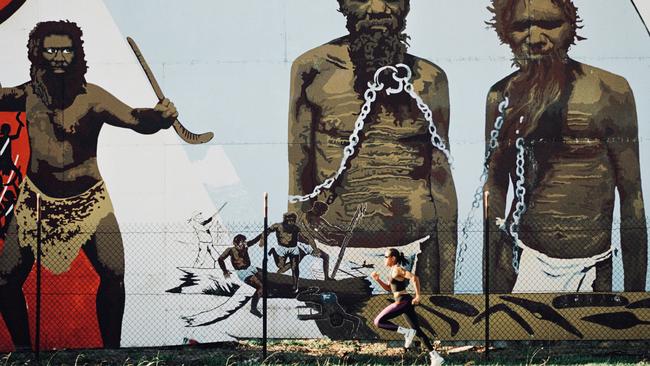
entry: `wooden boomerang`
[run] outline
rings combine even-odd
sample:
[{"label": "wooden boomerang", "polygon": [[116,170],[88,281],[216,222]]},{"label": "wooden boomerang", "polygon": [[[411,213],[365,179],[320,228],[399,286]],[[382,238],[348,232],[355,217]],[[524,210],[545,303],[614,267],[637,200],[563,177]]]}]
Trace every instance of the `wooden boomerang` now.
[{"label": "wooden boomerang", "polygon": [[[131,37],[127,37],[128,42],[136,56],[148,79],[159,101],[162,101],[165,97],[153,74],[139,48],[135,42]],[[201,144],[209,142],[213,137],[213,132],[208,132],[200,134],[196,134],[191,132],[184,127],[178,119],[176,119],[173,124],[174,129],[180,138],[190,144]]]}]

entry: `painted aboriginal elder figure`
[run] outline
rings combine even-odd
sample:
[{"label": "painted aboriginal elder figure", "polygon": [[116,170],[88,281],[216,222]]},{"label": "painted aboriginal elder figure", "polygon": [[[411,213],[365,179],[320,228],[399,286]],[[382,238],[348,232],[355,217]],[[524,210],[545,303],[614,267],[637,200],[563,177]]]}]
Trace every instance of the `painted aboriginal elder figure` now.
[{"label": "painted aboriginal elder figure", "polygon": [[28,44],[31,80],[19,86],[0,89],[0,108],[25,108],[28,126],[31,157],[16,205],[14,219],[10,222],[0,260],[0,285],[1,311],[16,348],[29,347],[30,342],[26,304],[22,286],[33,265],[35,256],[36,196],[40,192],[43,254],[42,263],[45,268],[55,274],[66,272],[82,248],[100,277],[96,305],[100,331],[104,347],[119,347],[125,298],[124,279],[124,251],[118,225],[107,190],[97,166],[96,152],[99,132],[104,124],[131,129],[141,134],[151,134],[170,126],[177,116],[176,108],[167,100],[163,100],[153,108],[132,109],[98,86],[87,83],[84,76],[87,69],[84,52],[81,29],[74,23],[65,21],[50,21],[37,24],[30,34]]},{"label": "painted aboriginal elder figure", "polygon": [[[518,275],[513,266],[513,249],[516,236],[492,235],[489,258],[491,263],[490,290],[496,292],[612,291],[611,233],[616,189],[619,193],[622,224],[620,229],[625,291],[646,291],[647,243],[641,185],[636,109],[632,91],[624,78],[592,66],[577,62],[568,56],[569,47],[582,37],[577,35],[580,20],[572,0],[493,0],[491,8],[494,15],[492,23],[501,41],[511,46],[518,70],[494,85],[489,92],[487,100],[486,133],[487,141],[499,115],[498,106],[506,96],[510,99],[503,125],[499,132],[498,144],[489,163],[489,178],[484,188],[490,192],[490,222],[506,217],[501,227],[510,230],[517,203],[521,201],[516,193],[510,213],[505,213],[507,191],[510,180],[515,185],[519,182],[526,191],[522,201],[525,205],[518,227],[513,228],[519,239],[515,253],[520,265]],[[517,165],[523,168],[523,174],[516,169]]]},{"label": "painted aboriginal elder figure", "polygon": [[[316,197],[330,206],[324,219],[337,227],[348,227],[360,205],[367,204],[365,215],[348,244],[352,247],[380,248],[405,245],[426,237],[422,243],[416,271],[422,282],[423,292],[453,292],[456,243],[457,200],[449,163],[444,153],[432,146],[429,125],[413,99],[406,92],[388,96],[385,90],[378,94],[359,136],[361,140],[346,164],[346,169],[333,185]],[[348,34],[309,51],[298,57],[292,65],[289,124],[289,194],[295,196],[307,195],[337,171],[364,101],[364,94],[376,71],[387,65],[405,64],[412,70],[414,90],[431,109],[433,120],[443,141],[447,141],[449,122],[448,82],[444,71],[429,61],[407,53],[406,17],[410,8],[409,0],[339,0],[340,12],[346,17]],[[290,204],[290,210],[306,212],[311,206],[310,201],[302,204]],[[387,87],[396,87],[389,71],[381,76]]]}]

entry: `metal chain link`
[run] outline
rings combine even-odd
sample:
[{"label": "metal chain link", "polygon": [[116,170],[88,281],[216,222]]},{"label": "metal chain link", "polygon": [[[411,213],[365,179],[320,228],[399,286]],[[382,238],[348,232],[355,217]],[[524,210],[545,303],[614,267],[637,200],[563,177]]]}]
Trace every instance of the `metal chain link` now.
[{"label": "metal chain link", "polygon": [[498,106],[499,115],[495,118],[494,126],[490,133],[490,138],[489,143],[484,160],[482,173],[479,179],[480,183],[475,192],[471,208],[461,227],[462,240],[457,255],[456,274],[455,278],[456,284],[462,275],[462,270],[464,259],[463,255],[468,249],[467,241],[469,240],[469,231],[474,223],[473,218],[483,199],[483,193],[484,186],[487,181],[489,172],[489,159],[498,146],[498,138],[506,116],[506,110],[509,105],[509,98],[505,95],[503,100]]},{"label": "metal chain link", "polygon": [[[397,88],[388,87],[386,90],[386,95],[396,94],[406,91],[417,103],[418,107],[429,124],[428,129],[431,135],[431,139],[432,145],[442,151],[451,165],[451,155],[442,138],[437,132],[432,116],[430,108],[426,105],[415,91],[413,85],[409,82],[412,76],[412,72],[409,66],[404,64],[398,64],[395,66],[385,66],[380,68],[375,72],[373,82],[369,82],[367,90],[364,93],[364,103],[355,123],[353,131],[349,137],[349,142],[343,151],[343,156],[338,169],[336,173],[314,188],[312,192],[308,194],[300,196],[300,195],[289,196],[289,202],[294,203],[307,201],[316,197],[321,193],[323,189],[329,189],[346,169],[346,165],[349,159],[355,152],[355,148],[359,142],[359,134],[363,129],[367,117],[371,110],[372,105],[376,99],[377,93],[383,90],[385,85],[378,80],[384,71],[388,70],[392,71],[392,78],[398,83]],[[405,73],[405,77],[399,77],[398,75],[401,68]]]}]

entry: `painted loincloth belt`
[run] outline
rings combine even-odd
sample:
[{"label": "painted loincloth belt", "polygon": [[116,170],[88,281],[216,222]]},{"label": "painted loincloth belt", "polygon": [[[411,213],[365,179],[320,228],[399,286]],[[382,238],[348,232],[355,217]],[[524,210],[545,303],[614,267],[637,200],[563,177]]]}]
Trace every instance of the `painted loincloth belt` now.
[{"label": "painted loincloth belt", "polygon": [[37,248],[37,194],[40,194],[42,265],[56,275],[68,271],[72,262],[77,258],[80,248],[93,237],[101,220],[114,210],[104,183],[102,180],[86,191],[76,196],[61,198],[50,197],[39,190],[29,178],[25,177],[21,185],[21,190],[16,205],[15,215],[18,226],[18,238],[21,247],[30,247],[36,257]]}]

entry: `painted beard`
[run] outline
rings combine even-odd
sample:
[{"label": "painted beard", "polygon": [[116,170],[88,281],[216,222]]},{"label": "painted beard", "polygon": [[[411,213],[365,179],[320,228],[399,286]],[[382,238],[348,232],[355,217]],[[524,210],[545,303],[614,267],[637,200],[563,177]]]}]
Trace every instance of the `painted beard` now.
[{"label": "painted beard", "polygon": [[529,132],[536,128],[542,115],[552,107],[564,107],[559,104],[570,91],[570,86],[573,80],[573,76],[566,50],[556,50],[552,53],[539,59],[534,59],[524,56],[515,59],[514,63],[519,66],[519,70],[506,87],[506,93],[509,97],[513,110],[510,114],[514,120],[510,121],[511,126],[518,124],[519,117],[524,115],[526,126],[525,131]]},{"label": "painted beard", "polygon": [[358,32],[350,33],[350,56],[354,66],[355,82],[354,86],[356,91],[361,95],[366,91],[368,82],[372,81],[375,73],[381,67],[405,62],[407,47],[406,43],[407,37],[405,34],[396,32],[391,33],[382,31],[369,30]]},{"label": "painted beard", "polygon": [[[413,68],[413,59],[407,56],[408,37],[403,31],[405,27],[404,20],[394,19],[384,16],[376,16],[369,19],[360,19],[349,14],[347,26],[349,33],[349,51],[354,70],[354,89],[361,99],[368,87],[368,83],[373,81],[375,72],[381,67],[403,63]],[[378,93],[376,102],[373,106],[371,115],[376,115],[380,110],[381,105],[396,116],[396,124],[401,124],[406,118],[417,118],[417,107],[409,95],[403,93],[388,96],[384,93]],[[388,30],[377,30],[369,28],[372,22],[385,25]]]},{"label": "painted beard", "polygon": [[52,71],[52,67],[44,59],[38,64],[32,64],[30,71],[30,75],[33,82],[35,92],[44,104],[49,107],[63,109],[71,105],[76,96],[84,92],[86,84],[85,75],[86,69],[80,67],[74,62],[67,66],[66,72],[62,74],[56,74]]}]

